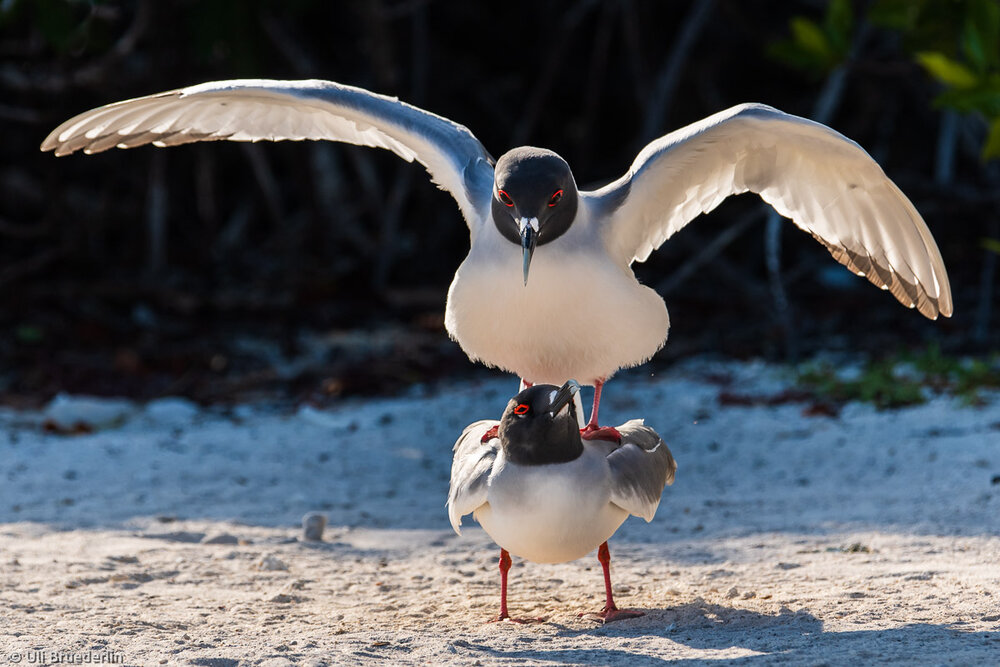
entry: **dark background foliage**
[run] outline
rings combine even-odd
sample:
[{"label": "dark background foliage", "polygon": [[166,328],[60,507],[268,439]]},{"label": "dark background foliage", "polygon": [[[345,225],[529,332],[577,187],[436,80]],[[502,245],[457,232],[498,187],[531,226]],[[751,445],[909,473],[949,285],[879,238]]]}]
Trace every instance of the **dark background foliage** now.
[{"label": "dark background foliage", "polygon": [[[963,62],[989,85],[997,45],[988,43],[981,64],[972,47],[986,39],[968,32],[975,1],[882,2],[578,0],[484,3],[455,0],[182,0],[175,2],[71,2],[64,0],[0,1],[0,385],[6,401],[43,399],[60,390],[151,395],[180,392],[202,400],[229,400],[279,390],[296,398],[365,393],[469,371],[472,367],[443,331],[444,298],[451,276],[467,251],[468,233],[451,198],[430,185],[421,168],[375,150],[331,144],[199,144],[164,150],[148,148],[58,159],[37,149],[47,132],[71,115],[109,102],[210,80],[241,77],[330,79],[390,94],[467,125],[495,156],[523,142],[552,148],[569,160],[581,185],[598,185],[621,174],[648,139],[742,101],[757,101],[825,121],[866,148],[921,210],[943,252],[955,292],[955,318],[931,323],[840,267],[819,244],[786,222],[770,265],[780,267],[780,282],[768,271],[767,210],[754,195],[736,196],[677,235],[636,272],[665,296],[674,324],[660,362],[699,352],[784,358],[827,350],[880,354],[933,342],[949,352],[982,354],[1000,347],[993,313],[999,189],[995,165],[983,159],[991,116],[981,93],[955,113],[939,97],[969,80],[956,68]],[[939,53],[936,65],[917,53]]]}]

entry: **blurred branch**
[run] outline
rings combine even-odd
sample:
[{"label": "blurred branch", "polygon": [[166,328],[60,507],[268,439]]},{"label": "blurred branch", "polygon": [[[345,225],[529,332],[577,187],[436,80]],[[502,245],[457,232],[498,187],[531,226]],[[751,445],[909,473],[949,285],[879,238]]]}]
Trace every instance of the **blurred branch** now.
[{"label": "blurred branch", "polygon": [[148,248],[147,261],[147,271],[154,275],[160,273],[166,266],[167,223],[169,203],[168,188],[166,177],[166,151],[162,149],[152,151],[146,206],[146,219]]},{"label": "blurred branch", "polygon": [[41,123],[44,119],[42,114],[33,109],[18,107],[0,103],[0,120],[33,124]]},{"label": "blurred branch", "polygon": [[641,55],[640,22],[634,0],[622,0],[622,44],[625,49],[628,68],[632,78],[635,103],[638,108],[646,108],[648,97],[648,92],[646,88],[647,78]]},{"label": "blurred branch", "polygon": [[[368,260],[376,254],[376,246],[363,224],[351,197],[344,192],[344,176],[340,167],[338,148],[330,142],[309,142],[310,167],[313,177],[313,188],[321,217],[320,224],[333,229],[333,235],[339,239],[346,240],[361,257]],[[300,46],[299,42],[286,28],[283,22],[266,10],[261,16],[261,23],[267,35],[282,56],[289,62],[298,77],[314,77],[319,75],[319,67],[313,58]],[[365,174],[372,174],[374,170],[366,169]],[[365,160],[366,166],[370,167],[370,161]]]},{"label": "blurred branch", "polygon": [[332,221],[336,236],[347,241],[356,252],[366,259],[370,258],[376,253],[376,246],[359,217],[353,198],[346,195],[343,188],[344,178],[340,167],[339,154],[330,142],[315,142],[310,148],[311,159],[310,164],[313,175],[315,192],[320,212],[324,218],[321,224],[329,226]]},{"label": "blurred branch", "polygon": [[713,260],[729,245],[744,233],[754,223],[762,217],[763,211],[759,209],[755,209],[737,219],[721,233],[717,235],[708,243],[701,246],[697,253],[686,261],[676,270],[664,280],[657,285],[656,291],[662,294],[669,294],[681,286],[703,266]]},{"label": "blurred branch", "polygon": [[394,90],[397,88],[399,71],[390,23],[391,19],[386,13],[383,0],[361,0],[357,2],[364,26],[365,32],[364,36],[371,66],[374,72],[374,77],[379,93]]},{"label": "blurred branch", "polygon": [[[783,217],[771,207],[769,211],[765,229],[765,258],[772,299],[777,320],[785,339],[785,354],[792,362],[798,358],[798,339],[790,303],[785,289],[781,272],[781,238],[783,226]],[[852,38],[846,60],[830,72],[817,98],[811,118],[817,122],[828,125],[841,101],[850,67],[860,52],[868,36],[868,24],[863,18]]]},{"label": "blurred branch", "polygon": [[588,83],[583,104],[584,110],[577,134],[578,139],[577,144],[580,148],[578,153],[579,165],[576,169],[586,170],[589,164],[594,142],[588,140],[595,125],[601,101],[605,98],[604,94],[613,24],[615,5],[606,3],[603,10],[597,34],[593,41],[587,79]]},{"label": "blurred branch", "polygon": [[262,11],[260,17],[261,24],[265,32],[280,54],[288,61],[299,76],[308,77],[313,77],[317,75],[319,69],[310,55],[300,46],[300,42],[293,37],[286,29],[283,23],[268,11]]},{"label": "blurred branch", "polygon": [[[729,285],[731,290],[741,293],[750,303],[767,303],[768,291],[761,280],[746,270],[730,261],[719,252],[715,252],[709,261],[707,255],[704,262],[711,261],[711,271],[714,277]],[[688,234],[679,234],[673,238],[686,249],[699,255],[707,247],[694,237]],[[728,231],[734,240],[738,235],[733,224]],[[748,226],[753,220],[749,215],[744,220]],[[667,286],[671,289],[675,286]],[[712,254],[710,250],[707,254]]]},{"label": "blurred branch", "polygon": [[373,286],[379,293],[387,287],[391,270],[398,251],[401,245],[399,225],[412,189],[412,181],[413,169],[408,165],[404,165],[395,180],[382,214],[379,246],[374,256],[373,279]]},{"label": "blurred branch", "polygon": [[643,145],[657,136],[662,132],[664,119],[672,103],[672,98],[686,64],[692,48],[712,13],[715,0],[696,0],[692,5],[667,58],[656,79],[650,99],[646,106],[646,111],[639,139]]},{"label": "blurred branch", "polygon": [[570,38],[579,26],[582,20],[594,5],[598,4],[596,0],[579,0],[561,19],[559,30],[555,31],[554,39],[548,40],[551,45],[544,61],[544,65],[525,106],[525,112],[516,124],[511,141],[512,145],[521,145],[529,142],[537,124],[558,74],[563,65],[569,45]]},{"label": "blurred branch", "polygon": [[41,251],[33,256],[6,266],[0,273],[0,288],[4,288],[18,281],[45,270],[53,263],[65,257],[69,253],[63,248],[50,248]]},{"label": "blurred branch", "polygon": [[[390,274],[401,244],[400,222],[406,209],[406,203],[411,199],[414,171],[413,165],[399,164],[396,168],[396,178],[384,211],[380,233],[382,242],[376,255],[373,276],[375,289],[382,293],[388,285]],[[413,4],[410,23],[411,31],[411,45],[410,66],[412,98],[415,104],[421,104],[425,98],[428,75],[428,45],[429,41],[425,8],[422,4]]]},{"label": "blurred branch", "polygon": [[194,175],[194,187],[197,211],[203,227],[214,232],[218,222],[218,215],[215,161],[211,147],[199,146],[197,151]]},{"label": "blurred branch", "polygon": [[395,19],[407,16],[419,11],[424,11],[427,5],[431,4],[432,0],[402,0],[392,5],[388,5],[383,8],[384,15],[389,19]]},{"label": "blurred branch", "polygon": [[138,0],[133,20],[110,49],[93,62],[76,70],[68,75],[51,73],[44,75],[38,72],[26,73],[13,64],[8,64],[0,69],[0,84],[13,91],[42,91],[50,93],[61,93],[70,88],[106,85],[109,72],[121,61],[132,54],[141,38],[145,35],[152,23],[154,1],[150,0]]},{"label": "blurred branch", "polygon": [[[992,316],[997,266],[997,253],[985,249],[983,253],[983,262],[980,273],[979,297],[976,311],[975,322],[973,329],[973,337],[975,341],[981,344],[988,340]],[[995,217],[987,223],[987,233],[991,239],[1000,238],[1000,223]]]},{"label": "blurred branch", "polygon": [[[979,296],[975,317],[975,323],[973,329],[973,337],[975,341],[982,344],[988,340],[992,315],[997,268],[997,253],[986,249],[982,252],[983,262],[980,273]],[[995,192],[1000,190],[1000,166],[995,160],[985,170],[987,181]],[[990,239],[1000,239],[1000,222],[996,209],[994,208],[987,223],[987,234]]]},{"label": "blurred branch", "polygon": [[217,259],[228,256],[233,250],[243,243],[252,214],[252,208],[250,203],[247,199],[243,199],[231,215],[229,219],[217,237],[213,249],[213,254]]},{"label": "blurred branch", "polygon": [[936,185],[947,186],[953,181],[955,155],[958,141],[959,119],[958,113],[952,110],[944,110],[941,115],[941,123],[939,131],[936,152],[934,178]]},{"label": "blurred branch", "polygon": [[20,224],[12,223],[0,218],[0,236],[4,236],[19,239],[33,239],[43,237],[52,230],[49,224]]},{"label": "blurred branch", "polygon": [[280,194],[281,190],[269,161],[263,150],[257,145],[246,143],[239,143],[249,163],[264,200],[268,215],[276,229],[280,229],[283,221],[283,213]]}]

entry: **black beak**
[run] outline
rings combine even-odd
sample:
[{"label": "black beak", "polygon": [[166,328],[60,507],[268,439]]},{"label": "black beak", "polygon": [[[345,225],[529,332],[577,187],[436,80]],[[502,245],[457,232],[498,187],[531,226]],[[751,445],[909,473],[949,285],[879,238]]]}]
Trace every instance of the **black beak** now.
[{"label": "black beak", "polygon": [[530,224],[524,224],[521,233],[521,245],[523,253],[523,276],[524,284],[527,284],[528,277],[531,259],[537,242],[537,233]]},{"label": "black beak", "polygon": [[580,391],[580,385],[573,379],[567,381],[564,385],[557,390],[550,403],[549,410],[553,416],[557,415],[566,405],[572,401],[574,396]]}]

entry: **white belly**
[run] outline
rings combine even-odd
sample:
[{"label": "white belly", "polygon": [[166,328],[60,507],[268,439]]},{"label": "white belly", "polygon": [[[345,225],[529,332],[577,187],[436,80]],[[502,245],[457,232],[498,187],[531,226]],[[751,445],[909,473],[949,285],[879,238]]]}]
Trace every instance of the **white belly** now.
[{"label": "white belly", "polygon": [[497,544],[511,553],[534,562],[545,563],[565,562],[585,556],[610,538],[627,517],[628,513],[610,502],[608,479],[610,472],[604,453],[589,448],[575,462],[534,466],[521,466],[504,461],[500,454],[489,481],[488,502],[474,512],[474,517]]},{"label": "white belly", "polygon": [[665,342],[669,325],[666,307],[656,292],[639,284],[629,268],[617,266],[606,254],[597,250],[579,250],[568,244],[557,247],[561,240],[536,248],[527,285],[523,284],[520,247],[508,242],[476,244],[457,272],[448,294],[445,327],[471,358],[512,372],[533,383],[561,384],[571,378],[586,384],[612,376],[618,369],[646,362]]}]

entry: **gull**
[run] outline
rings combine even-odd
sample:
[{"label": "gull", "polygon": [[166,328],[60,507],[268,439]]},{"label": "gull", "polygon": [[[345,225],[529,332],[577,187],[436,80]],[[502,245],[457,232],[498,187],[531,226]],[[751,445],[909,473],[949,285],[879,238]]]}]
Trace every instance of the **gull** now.
[{"label": "gull", "polygon": [[512,563],[510,553],[537,563],[554,563],[575,560],[597,549],[604,576],[606,605],[597,616],[606,622],[640,616],[642,612],[619,609],[614,602],[610,577],[610,556],[607,541],[630,514],[652,521],[665,485],[672,484],[677,466],[669,449],[656,432],[636,419],[616,428],[621,440],[582,439],[574,399],[580,385],[571,379],[560,387],[539,384],[523,390],[508,403],[500,420],[482,420],[468,426],[455,444],[447,509],[452,526],[459,535],[462,517],[470,512],[501,549],[499,564],[501,576],[501,600],[498,620],[510,619],[507,606],[507,575]]},{"label": "gull", "polygon": [[644,146],[623,176],[594,191],[579,190],[568,162],[550,150],[527,146],[512,148],[496,161],[466,127],[393,98],[334,82],[248,79],[207,83],[119,102],[88,111],[60,124],[43,142],[40,149],[62,155],[144,145],[169,146],[201,141],[329,140],[382,148],[423,165],[434,182],[453,196],[469,228],[470,250],[451,283],[446,304],[445,328],[471,359],[518,374],[526,386],[533,383],[560,384],[571,377],[595,388],[593,406],[583,437],[614,437],[599,427],[598,413],[603,383],[619,369],[647,362],[665,343],[670,323],[666,306],[657,293],[639,283],[630,266],[645,259],[678,230],[731,195],[751,190],[823,244],[837,261],[931,319],[952,314],[952,299],[946,270],[933,237],[915,207],[860,146],[827,126],[759,104],[739,104],[659,138]]}]

